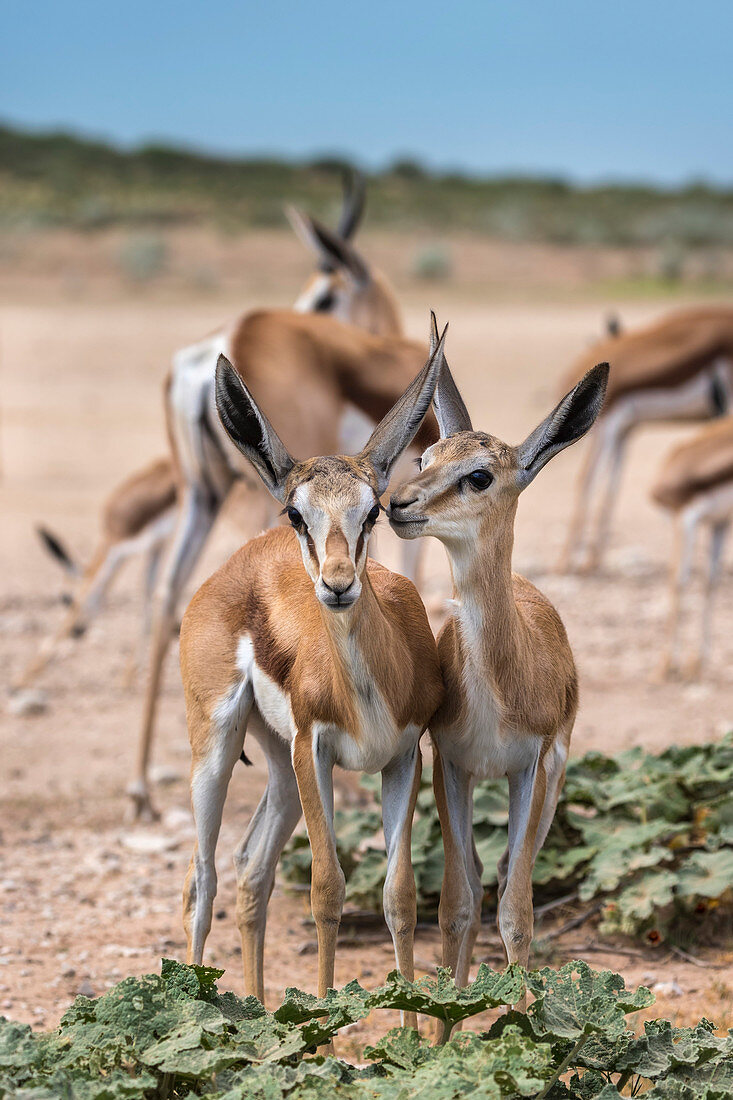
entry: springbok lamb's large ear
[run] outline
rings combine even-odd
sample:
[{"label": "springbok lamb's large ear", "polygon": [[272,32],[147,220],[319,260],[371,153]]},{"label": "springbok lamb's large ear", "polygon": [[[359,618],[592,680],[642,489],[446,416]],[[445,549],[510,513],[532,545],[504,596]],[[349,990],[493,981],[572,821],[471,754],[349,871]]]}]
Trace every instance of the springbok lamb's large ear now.
[{"label": "springbok lamb's large ear", "polygon": [[366,285],[371,281],[371,275],[368,266],[356,249],[345,240],[336,235],[315,219],[291,206],[286,206],[286,214],[297,236],[317,256],[319,269],[328,275],[340,268],[359,285]]},{"label": "springbok lamb's large ear", "polygon": [[295,463],[269,421],[260,410],[241,378],[227,358],[222,354],[217,361],[215,390],[217,411],[224,427],[233,443],[252,463],[270,492],[280,501],[285,501],[285,482]]},{"label": "springbok lamb's large ear", "polygon": [[366,185],[364,176],[358,169],[350,169],[344,173],[343,182],[343,202],[340,216],[336,231],[336,235],[344,241],[350,241],[356,233],[364,213],[366,193]]},{"label": "springbok lamb's large ear", "polygon": [[[446,359],[443,354],[441,369],[433,400],[433,404],[441,438],[445,438],[460,431],[473,431],[470,417],[451,372]],[[431,355],[437,349],[439,338],[435,314],[431,310],[431,328],[430,345]]]},{"label": "springbok lamb's large ear", "polygon": [[424,366],[403,394],[375,429],[360,456],[369,462],[377,475],[378,491],[380,495],[386,490],[392,468],[399,457],[414,437],[430,407],[444,358],[443,351],[447,328],[447,324],[440,338]]},{"label": "springbok lamb's large ear", "polygon": [[564,397],[550,414],[516,450],[519,466],[518,479],[520,488],[524,488],[553,456],[582,437],[594,423],[602,408],[609,372],[609,363],[601,363],[592,368],[574,388]]}]

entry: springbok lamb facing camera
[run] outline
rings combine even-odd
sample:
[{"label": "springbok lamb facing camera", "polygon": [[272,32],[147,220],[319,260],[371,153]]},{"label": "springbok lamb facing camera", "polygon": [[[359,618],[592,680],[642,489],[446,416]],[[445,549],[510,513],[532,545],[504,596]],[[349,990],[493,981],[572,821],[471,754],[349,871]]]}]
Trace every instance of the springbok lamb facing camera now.
[{"label": "springbok lamb facing camera", "polygon": [[185,613],[181,630],[181,664],[192,753],[191,792],[197,839],[184,890],[184,915],[189,961],[201,964],[216,890],[215,850],[229,778],[241,753],[250,716],[260,717],[252,730],[268,761],[268,785],[234,858],[238,884],[237,917],[241,934],[246,992],[264,1000],[263,960],[266,914],[279,856],[303,811],[312,851],[311,905],[318,933],[318,995],[333,985],[336,940],[345,893],[344,877],[337,860],[333,822],[332,768],[382,773],[382,809],[388,864],[383,905],[400,971],[412,979],[416,900],[410,848],[411,828],[421,769],[419,741],[443,694],[436,646],[421,599],[410,581],[368,560],[368,544],[393,465],[414,436],[428,410],[436,384],[443,341],[374,432],[359,456],[316,458],[301,462],[292,458],[233,366],[222,356],[217,369],[216,407],[231,441],[252,464],[275,499],[284,505],[292,528],[277,527],[250,541],[199,589]]},{"label": "springbok lamb facing camera", "polygon": [[600,566],[610,535],[612,513],[618,494],[625,452],[633,431],[643,423],[706,420],[725,414],[731,405],[733,393],[733,307],[701,306],[676,310],[652,324],[633,329],[609,326],[607,336],[582,354],[562,384],[561,392],[584,375],[592,363],[607,359],[614,365],[603,412],[591,437],[581,472],[575,503],[559,567],[563,571],[574,567],[588,572]]},{"label": "springbok lamb facing camera", "polygon": [[450,967],[459,986],[466,984],[481,913],[481,865],[472,835],[472,792],[478,778],[509,776],[509,845],[499,865],[498,926],[508,961],[527,965],[533,929],[532,868],[553,818],[562,783],[578,698],[575,664],[562,622],[551,603],[527,580],[511,571],[513,531],[518,496],[553,456],[585,434],[601,410],[609,366],[595,366],[520,446],[513,447],[472,428],[471,420],[444,358],[434,401],[441,439],[424,453],[419,474],[392,494],[388,514],[394,530],[404,539],[432,535],[445,544],[454,581],[454,609],[437,638],[446,696],[429,724],[435,751],[434,784],[445,849],[445,871],[439,910],[444,965]]},{"label": "springbok lamb facing camera", "polygon": [[[244,461],[223,430],[215,413],[215,371],[218,354],[224,353],[271,415],[297,454],[329,454],[358,448],[368,434],[364,419],[376,424],[396,401],[425,357],[424,349],[402,338],[398,311],[389,284],[366,264],[346,236],[334,234],[306,215],[291,214],[299,232],[317,253],[319,270],[300,295],[294,310],[259,310],[240,317],[233,327],[178,353],[165,388],[166,417],[180,481],[177,525],[154,600],[149,661],[135,779],[128,789],[136,816],[154,816],[147,776],[163,666],[182,591],[200,556],[206,539],[235,481],[254,481],[249,463]],[[340,225],[343,234],[353,235],[363,210],[363,190],[354,195],[352,188]],[[414,580],[419,568],[419,553],[403,555],[403,572]],[[359,443],[354,434],[354,409],[362,416]],[[275,522],[276,512],[272,510],[267,524]]]},{"label": "springbok lamb facing camera", "polygon": [[670,573],[670,613],[666,646],[659,672],[660,678],[666,678],[677,669],[677,647],[683,594],[689,583],[697,535],[701,526],[709,531],[709,542],[700,639],[697,651],[682,670],[690,679],[699,676],[708,666],[711,651],[713,602],[720,578],[724,546],[733,516],[733,416],[728,416],[702,428],[696,435],[671,450],[664,460],[651,494],[653,500],[674,515],[676,528],[675,547]]}]

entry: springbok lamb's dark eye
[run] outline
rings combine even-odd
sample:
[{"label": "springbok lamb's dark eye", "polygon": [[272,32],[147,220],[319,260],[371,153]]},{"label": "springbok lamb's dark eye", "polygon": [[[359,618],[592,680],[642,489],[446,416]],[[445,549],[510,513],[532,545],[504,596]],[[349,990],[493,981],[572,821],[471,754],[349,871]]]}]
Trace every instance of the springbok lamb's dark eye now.
[{"label": "springbok lamb's dark eye", "polygon": [[466,480],[474,489],[479,491],[487,489],[491,484],[494,476],[485,470],[480,469],[474,471],[467,475]]},{"label": "springbok lamb's dark eye", "polygon": [[316,301],[314,308],[314,312],[329,312],[334,308],[335,302],[335,296],[332,291],[328,291],[323,294],[321,298]]},{"label": "springbok lamb's dark eye", "polygon": [[298,510],[292,507],[286,509],[288,518],[291,524],[296,530],[301,532],[305,530],[305,523],[302,516]]},{"label": "springbok lamb's dark eye", "polygon": [[380,511],[380,504],[375,504],[368,514],[364,526],[369,527],[373,526],[377,521]]}]

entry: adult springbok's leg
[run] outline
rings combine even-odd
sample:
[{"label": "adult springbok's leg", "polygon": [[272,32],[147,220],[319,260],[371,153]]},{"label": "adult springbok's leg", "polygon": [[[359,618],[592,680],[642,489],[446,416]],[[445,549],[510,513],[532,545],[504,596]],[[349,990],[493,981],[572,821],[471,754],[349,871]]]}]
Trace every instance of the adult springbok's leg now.
[{"label": "adult springbok's leg", "polygon": [[674,540],[674,549],[670,572],[670,606],[667,629],[667,640],[657,677],[662,680],[670,676],[676,665],[676,659],[681,612],[682,598],[690,579],[698,522],[697,514],[689,510],[677,519]]},{"label": "adult springbok's leg", "polygon": [[[414,980],[414,935],[417,918],[415,882],[411,856],[411,833],[422,768],[422,760],[419,743],[411,751],[393,762],[382,772],[382,813],[388,863],[383,893],[383,902],[385,918],[393,940],[396,962],[399,970],[409,980]],[[417,1018],[415,1013],[403,1013],[403,1025],[417,1028]]]},{"label": "adult springbok's leg", "polygon": [[291,760],[289,744],[258,721],[253,732],[266,757],[268,768],[268,783],[244,837],[234,853],[234,862],[237,879],[237,922],[241,933],[245,989],[246,994],[255,996],[264,1004],[264,947],[268,904],[274,885],[277,863],[283,848],[301,817],[301,807],[297,784]]},{"label": "adult springbok's leg", "polygon": [[183,922],[187,937],[187,962],[202,964],[205,942],[211,927],[213,905],[217,886],[215,855],[227,790],[233,769],[242,752],[247,723],[253,701],[252,684],[246,681],[242,686],[235,702],[230,703],[223,712],[207,715],[197,697],[188,702],[187,715],[192,752],[191,785],[191,799],[196,832],[196,843],[183,889]]},{"label": "adult springbok's leg", "polygon": [[576,561],[588,528],[591,492],[601,472],[602,438],[602,425],[597,425],[595,431],[591,433],[578,480],[573,508],[566,538],[557,566],[559,572],[568,572]]},{"label": "adult springbok's leg", "polygon": [[221,501],[198,490],[187,488],[183,494],[178,524],[164,573],[156,594],[153,607],[148,673],[143,710],[142,726],[139,739],[136,777],[127,790],[133,801],[134,817],[154,817],[155,813],[151,803],[148,782],[148,768],[163,665],[170,643],[175,621],[176,608],[183,588],[197,561],[220,508]]},{"label": "adult springbok's leg", "polygon": [[152,622],[153,602],[161,563],[168,539],[172,535],[175,525],[175,513],[171,512],[167,526],[161,525],[159,531],[146,548],[143,582],[143,602],[138,639],[130,654],[123,678],[123,687],[130,688],[135,681],[144,661],[148,647]]},{"label": "adult springbok's leg", "polygon": [[701,634],[699,650],[691,662],[688,671],[691,676],[698,676],[709,664],[712,642],[712,618],[715,595],[720,579],[723,553],[730,521],[724,520],[712,523],[710,530],[710,538],[705,586]]},{"label": "adult springbok's leg", "polygon": [[589,535],[586,558],[582,570],[589,572],[595,571],[600,565],[607,549],[610,533],[613,513],[618,497],[622,467],[629,436],[630,427],[621,425],[612,436],[607,447],[607,454],[604,461],[607,468],[606,488],[596,515],[595,532]]}]

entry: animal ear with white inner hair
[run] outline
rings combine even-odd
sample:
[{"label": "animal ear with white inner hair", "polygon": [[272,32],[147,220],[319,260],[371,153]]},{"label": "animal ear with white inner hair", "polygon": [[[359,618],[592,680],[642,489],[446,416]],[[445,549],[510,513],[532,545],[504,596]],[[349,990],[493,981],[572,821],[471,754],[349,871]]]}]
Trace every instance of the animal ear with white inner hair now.
[{"label": "animal ear with white inner hair", "polygon": [[291,206],[287,206],[286,213],[296,234],[303,243],[316,254],[319,262],[319,269],[328,275],[338,270],[342,270],[360,286],[366,286],[371,280],[371,275],[367,264],[356,250],[344,239],[336,235],[315,219]]},{"label": "animal ear with white inner hair", "polygon": [[362,219],[364,210],[366,191],[365,179],[362,173],[356,169],[350,169],[344,173],[343,182],[343,188],[344,192],[342,209],[336,231],[337,236],[346,241],[351,240],[355,233]]},{"label": "animal ear with white inner hair", "polygon": [[217,361],[215,390],[217,410],[221,421],[232,442],[252,463],[270,492],[280,501],[285,501],[285,482],[295,463],[269,421],[260,410],[238,373],[223,353]]},{"label": "animal ear with white inner hair", "polygon": [[[471,419],[443,354],[440,373],[433,399],[433,404],[441,438],[445,438],[458,432],[473,430]],[[431,310],[431,328],[430,345],[431,355],[437,349],[439,338],[435,314]]]},{"label": "animal ear with white inner hair", "polygon": [[609,363],[601,363],[592,368],[581,380],[559,403],[546,419],[516,449],[519,466],[518,481],[522,489],[531,482],[536,475],[553,456],[582,437],[594,423],[602,408],[609,374]]},{"label": "animal ear with white inner hair", "polygon": [[375,429],[360,456],[371,464],[377,476],[379,496],[386,490],[393,465],[414,437],[430,407],[444,357],[443,350],[447,329],[447,325],[426,363],[407,389]]}]

